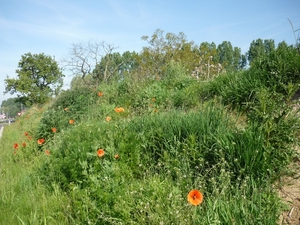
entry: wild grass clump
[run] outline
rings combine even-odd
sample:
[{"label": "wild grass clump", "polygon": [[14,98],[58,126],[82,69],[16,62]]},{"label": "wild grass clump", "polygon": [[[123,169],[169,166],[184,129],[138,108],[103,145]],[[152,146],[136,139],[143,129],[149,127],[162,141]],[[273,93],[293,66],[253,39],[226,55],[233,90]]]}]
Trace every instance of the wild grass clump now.
[{"label": "wild grass clump", "polygon": [[266,92],[267,92],[271,100],[276,101],[281,100],[280,104],[290,101],[291,98],[299,88],[300,79],[300,56],[296,50],[296,49],[285,47],[283,45],[279,45],[279,47],[268,55],[261,57],[253,62],[250,69],[242,72],[227,74],[224,76],[221,75],[205,85],[199,91],[201,97],[205,99],[210,99],[218,96],[222,101],[224,105],[228,105],[235,109],[248,113],[253,110],[253,108],[260,104],[260,96]]}]

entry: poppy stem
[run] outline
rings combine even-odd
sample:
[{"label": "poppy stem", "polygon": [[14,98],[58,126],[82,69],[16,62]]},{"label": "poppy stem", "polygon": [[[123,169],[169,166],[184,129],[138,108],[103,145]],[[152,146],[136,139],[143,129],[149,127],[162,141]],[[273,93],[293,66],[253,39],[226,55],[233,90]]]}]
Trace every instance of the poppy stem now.
[{"label": "poppy stem", "polygon": [[197,216],[197,210],[198,206],[197,208],[195,205],[194,210],[192,218],[193,222],[194,225],[198,224],[196,220]]}]

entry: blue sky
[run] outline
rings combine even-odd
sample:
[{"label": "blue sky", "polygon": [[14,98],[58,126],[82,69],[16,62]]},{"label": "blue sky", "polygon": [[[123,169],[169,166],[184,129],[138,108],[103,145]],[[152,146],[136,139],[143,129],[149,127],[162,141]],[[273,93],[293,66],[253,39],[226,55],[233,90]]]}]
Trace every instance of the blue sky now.
[{"label": "blue sky", "polygon": [[[8,94],[2,95],[5,89],[4,80],[7,75],[11,78],[16,77],[15,71],[23,54],[30,52],[34,54],[43,53],[54,57],[58,62],[67,57],[72,44],[86,43],[90,40],[108,43],[118,47],[118,52],[131,51],[140,52],[147,43],[140,38],[145,35],[151,36],[157,28],[177,34],[181,31],[187,36],[187,40],[199,44],[205,41],[214,42],[218,45],[224,41],[230,41],[233,46],[240,47],[243,53],[247,51],[252,41],[258,39],[274,39],[276,44],[284,40],[289,44],[295,44],[294,34],[288,20],[290,19],[295,29],[300,29],[300,0],[212,0],[208,1],[192,0],[87,0],[9,0],[11,1],[0,1],[0,103],[4,100],[15,96]],[[70,73],[66,73],[64,89],[68,89],[71,78]]]}]

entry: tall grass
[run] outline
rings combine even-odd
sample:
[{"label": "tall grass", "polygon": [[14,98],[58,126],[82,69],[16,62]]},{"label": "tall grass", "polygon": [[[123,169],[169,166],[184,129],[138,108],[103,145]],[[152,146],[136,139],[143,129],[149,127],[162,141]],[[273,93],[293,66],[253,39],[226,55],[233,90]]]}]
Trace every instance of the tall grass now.
[{"label": "tall grass", "polygon": [[[35,147],[35,140],[31,139],[31,135],[34,130],[41,114],[36,108],[32,108],[30,112],[23,118],[12,124],[5,127],[0,143],[1,148],[0,169],[1,174],[0,185],[0,209],[1,213],[0,220],[0,224],[69,224],[69,219],[66,211],[67,197],[58,189],[50,193],[39,177],[34,176],[34,171],[39,165],[41,155],[37,154]],[[18,149],[13,148],[16,142],[18,145]],[[24,132],[29,133],[27,137]],[[26,144],[25,148],[22,143]]]},{"label": "tall grass", "polygon": [[[171,64],[164,79],[158,80],[146,80],[142,83],[133,83],[128,79],[108,85],[100,85],[97,91],[85,89],[67,91],[42,110],[34,108],[14,124],[6,127],[0,143],[3,148],[1,153],[0,208],[0,223],[21,224],[195,224],[276,224],[282,205],[276,192],[273,188],[274,181],[281,175],[294,155],[292,147],[296,142],[296,135],[299,128],[299,121],[280,94],[276,95],[256,80],[247,80],[247,73],[223,75],[209,82],[200,82],[187,76],[179,65]],[[188,203],[187,195],[191,189],[198,189],[204,194],[204,202],[196,207]],[[104,156],[96,154],[100,148],[104,151]],[[46,142],[38,144],[37,140],[43,138]],[[18,143],[18,150],[14,149],[14,143]],[[252,96],[249,87],[256,91]],[[118,107],[122,107],[124,111],[114,110]],[[245,104],[241,107],[236,107],[241,103]]]}]

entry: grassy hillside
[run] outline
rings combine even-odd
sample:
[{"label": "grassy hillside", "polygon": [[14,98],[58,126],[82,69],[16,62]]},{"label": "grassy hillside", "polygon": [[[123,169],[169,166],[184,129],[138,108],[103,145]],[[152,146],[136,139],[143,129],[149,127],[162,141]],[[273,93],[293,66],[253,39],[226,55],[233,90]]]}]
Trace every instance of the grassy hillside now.
[{"label": "grassy hillside", "polygon": [[[276,88],[262,73],[270,73],[257,67],[246,71],[232,74],[223,74],[209,81],[199,81],[187,75],[179,65],[171,64],[167,74],[161,79],[147,79],[141,82],[135,82],[129,77],[117,82],[100,85],[97,90],[81,87],[65,91],[50,103],[42,107],[33,107],[13,124],[5,128],[1,139],[0,224],[209,224],[276,224],[280,213],[284,206],[281,202],[274,186],[280,176],[286,173],[288,165],[295,156],[294,147],[298,141],[299,120],[293,106],[292,96],[298,87],[297,78],[281,80],[281,85]],[[195,188],[203,194],[203,202],[196,206],[188,202],[188,193]]]}]

